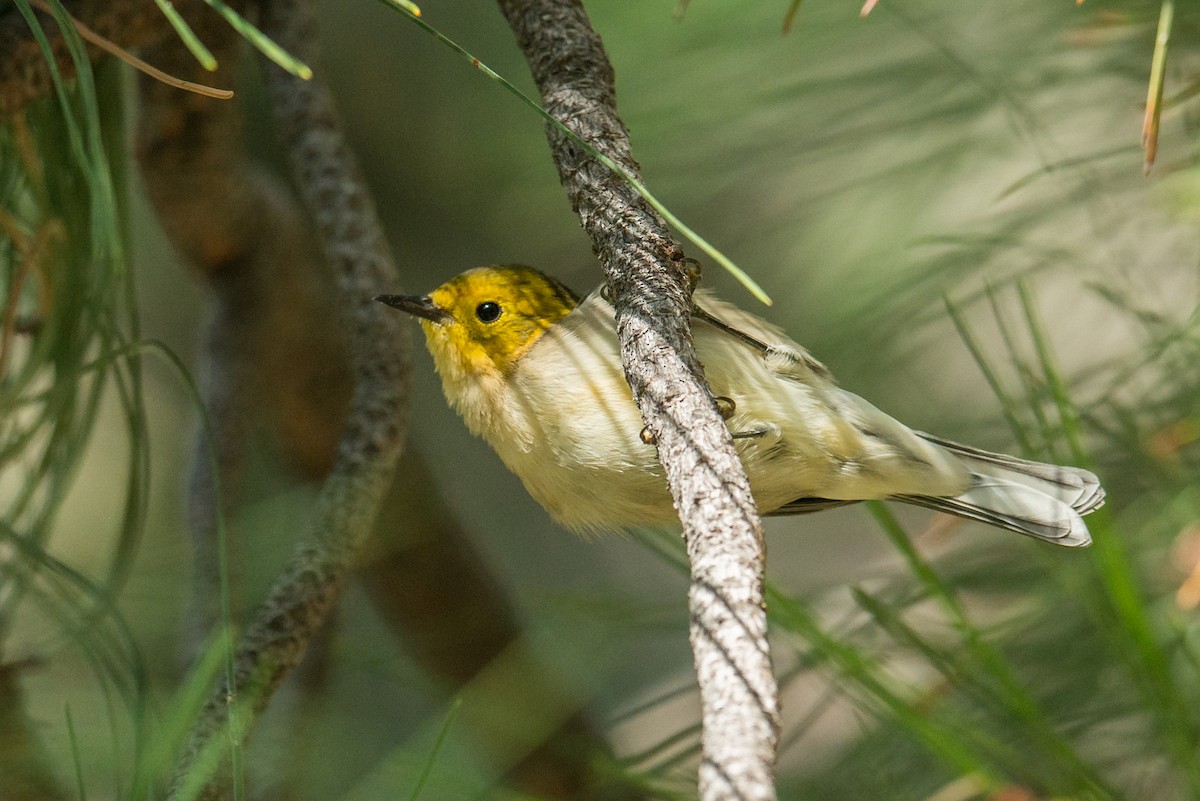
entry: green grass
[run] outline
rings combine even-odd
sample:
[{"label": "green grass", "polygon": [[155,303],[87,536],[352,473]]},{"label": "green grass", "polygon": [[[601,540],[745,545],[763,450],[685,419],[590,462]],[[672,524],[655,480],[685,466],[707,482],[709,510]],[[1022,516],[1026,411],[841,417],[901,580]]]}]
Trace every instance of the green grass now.
[{"label": "green grass", "polygon": [[[1136,353],[1095,365],[1075,380],[1063,375],[1039,311],[1036,275],[1027,273],[944,299],[945,312],[996,399],[1018,451],[1029,458],[1059,460],[1099,470],[1111,489],[1109,505],[1087,518],[1095,546],[1075,555],[1027,543],[1019,572],[988,559],[957,553],[934,564],[884,504],[870,504],[870,513],[904,565],[881,592],[852,588],[853,603],[866,615],[851,627],[830,622],[815,603],[769,587],[771,623],[793,646],[795,660],[826,677],[863,715],[861,738],[824,772],[783,781],[782,797],[924,797],[965,780],[964,797],[976,797],[1017,785],[1049,798],[1138,799],[1152,786],[1169,798],[1200,798],[1200,674],[1192,633],[1162,589],[1151,558],[1165,548],[1164,540],[1198,517],[1195,446],[1186,442],[1164,462],[1146,451],[1157,430],[1197,418],[1200,379],[1194,366],[1196,314],[1180,322],[1135,306],[1108,287],[1092,287],[1121,317],[1141,325],[1145,336]],[[1018,615],[984,624],[971,612],[996,604],[1027,607]],[[1151,397],[1129,398],[1125,390],[1132,377],[1161,373]],[[649,540],[656,551],[686,572],[679,544],[669,536]],[[1142,731],[1118,747],[1101,747],[1106,726]],[[918,664],[928,674],[918,681],[898,677],[896,666]],[[993,326],[992,354],[974,329],[982,321]],[[968,261],[977,243],[965,239],[950,260]],[[1096,402],[1078,403],[1071,387],[1085,382]],[[1091,452],[1096,442],[1104,449],[1099,469]],[[1060,647],[1065,644],[1089,657],[1077,660]]]},{"label": "green grass", "polygon": [[[1200,658],[1192,613],[1176,609],[1165,557],[1179,531],[1200,517],[1197,442],[1184,439],[1165,452],[1152,444],[1172,426],[1200,425],[1200,312],[1181,319],[1088,276],[1070,248],[1027,237],[1052,204],[1086,202],[1126,150],[1076,160],[1042,147],[1038,119],[1011,89],[971,69],[967,79],[981,81],[983,102],[1006,105],[1019,139],[1037,143],[1038,165],[998,195],[1005,201],[1048,197],[947,236],[914,238],[909,267],[883,276],[844,301],[848,318],[878,320],[887,333],[938,324],[957,332],[956,348],[970,354],[996,405],[975,416],[1005,421],[1015,452],[1095,467],[1110,489],[1110,505],[1087,518],[1096,542],[1087,552],[1067,552],[1032,543],[943,551],[905,529],[886,506],[871,506],[877,536],[894,552],[896,569],[859,587],[807,596],[770,585],[769,607],[783,686],[815,678],[825,689],[806,710],[789,710],[784,750],[839,703],[850,704],[857,724],[826,763],[780,776],[781,797],[925,799],[948,786],[974,798],[1019,784],[1048,799],[1200,799]],[[28,139],[16,125],[0,127],[0,205],[20,236],[0,235],[0,283],[21,318],[37,322],[38,336],[17,335],[0,386],[0,477],[7,481],[0,518],[0,587],[0,664],[18,621],[45,621],[37,655],[50,663],[75,653],[87,665],[106,723],[89,727],[74,704],[43,726],[48,738],[67,744],[49,768],[73,796],[142,799],[158,794],[215,679],[227,670],[233,626],[229,611],[185,676],[154,668],[171,654],[144,651],[143,635],[130,624],[129,576],[143,548],[151,474],[144,355],[128,253],[122,91],[113,71],[91,76],[75,37],[69,37],[83,77],[27,111]],[[98,522],[92,536],[106,543],[104,563],[85,572],[58,554],[52,540],[104,403],[115,402],[125,445],[117,520]],[[1130,353],[1067,370],[1055,351],[1067,343],[1039,305],[1044,279],[1075,268],[1079,285],[1139,337]],[[467,715],[435,704],[414,736],[390,756],[413,799],[459,789],[449,746]],[[604,765],[662,798],[689,798],[699,746],[697,725],[684,719],[651,747]],[[671,533],[642,533],[646,548],[686,573],[678,538]],[[99,779],[87,755],[110,741],[114,780]],[[686,685],[652,695],[650,709],[673,701]],[[997,251],[1013,257],[1001,270],[987,270]],[[797,33],[818,9],[808,3],[799,12]],[[393,785],[388,777],[350,794]],[[170,686],[153,686],[152,676],[172,675]],[[200,782],[200,772],[184,782],[185,796]],[[901,18],[927,39],[921,20]],[[21,248],[39,242],[36,261]],[[239,795],[244,766],[233,766]]]},{"label": "green grass", "polygon": [[[20,617],[39,616],[51,624],[38,656],[43,659],[76,648],[90,666],[107,701],[115,749],[130,748],[117,758],[136,760],[144,744],[145,671],[133,636],[116,605],[142,535],[149,470],[141,376],[136,354],[119,360],[104,357],[137,339],[132,276],[126,265],[121,205],[113,174],[122,170],[120,88],[111,69],[95,80],[73,27],[67,40],[80,77],[69,88],[55,71],[56,95],[29,108],[22,125],[0,131],[0,181],[4,212],[17,232],[0,249],[0,272],[7,287],[21,286],[21,295],[7,299],[15,315],[30,320],[39,333],[26,344],[11,335],[8,350],[13,355],[0,384],[0,472],[13,489],[0,512],[0,538],[11,546],[14,557],[0,564],[0,582],[7,590],[0,605],[0,655],[5,654],[5,637]],[[111,540],[111,557],[97,579],[84,575],[49,553],[48,543],[95,426],[103,396],[115,394],[126,426],[127,453],[121,517],[114,532],[98,528],[95,535]],[[27,3],[17,3],[45,51],[49,45]],[[73,756],[78,757],[75,727],[68,725]],[[84,781],[76,764],[80,793]],[[56,3],[59,24],[65,22]]]}]

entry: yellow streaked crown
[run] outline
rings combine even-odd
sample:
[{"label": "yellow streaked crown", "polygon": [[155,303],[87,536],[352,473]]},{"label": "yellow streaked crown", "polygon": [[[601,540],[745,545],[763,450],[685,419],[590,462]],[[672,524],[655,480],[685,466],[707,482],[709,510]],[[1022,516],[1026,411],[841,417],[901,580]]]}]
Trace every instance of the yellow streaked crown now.
[{"label": "yellow streaked crown", "polygon": [[472,269],[453,278],[428,294],[432,304],[449,315],[446,321],[421,320],[431,350],[440,368],[448,367],[445,361],[458,361],[460,369],[479,373],[494,372],[506,376],[544,331],[570,313],[579,304],[579,298],[563,284],[533,268],[519,265],[495,265]]}]

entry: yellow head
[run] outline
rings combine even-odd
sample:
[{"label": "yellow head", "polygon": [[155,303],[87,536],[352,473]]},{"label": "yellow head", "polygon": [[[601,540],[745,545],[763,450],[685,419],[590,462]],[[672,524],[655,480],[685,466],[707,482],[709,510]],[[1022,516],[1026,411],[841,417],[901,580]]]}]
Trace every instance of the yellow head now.
[{"label": "yellow head", "polygon": [[424,296],[389,295],[377,297],[380,301],[419,317],[436,369],[442,376],[447,397],[469,419],[482,412],[488,397],[493,399],[519,360],[548,328],[570,313],[579,304],[579,298],[561,283],[532,268],[518,265],[495,265],[468,270]]}]

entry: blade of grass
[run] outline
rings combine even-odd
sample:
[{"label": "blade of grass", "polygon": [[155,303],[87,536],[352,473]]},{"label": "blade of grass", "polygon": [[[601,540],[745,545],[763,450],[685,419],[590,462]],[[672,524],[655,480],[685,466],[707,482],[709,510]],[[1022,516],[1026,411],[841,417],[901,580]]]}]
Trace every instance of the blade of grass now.
[{"label": "blade of grass", "polygon": [[[1115,291],[1112,287],[1097,282],[1087,285],[1090,290],[1121,313],[1131,317],[1141,325],[1146,340],[1141,357],[1123,366],[1108,382],[1109,387],[1120,389],[1151,367],[1156,367],[1153,380],[1156,386],[1171,384],[1181,396],[1195,396],[1194,369],[1181,369],[1200,363],[1200,308],[1195,309],[1182,324],[1156,311],[1135,305],[1126,294]],[[1169,359],[1178,359],[1184,364],[1158,364]]]},{"label": "blade of grass", "polygon": [[[87,164],[87,154],[83,141],[83,137],[75,120],[65,82],[48,39],[28,0],[13,0],[29,26],[48,66],[55,89],[55,95],[60,107],[63,121],[71,148],[78,164]],[[74,30],[68,23],[63,30],[65,39],[70,40],[69,32]]]},{"label": "blade of grass", "polygon": [[[843,689],[850,687],[855,690],[854,698],[873,714],[892,718],[932,754],[954,770],[964,773],[978,773],[987,787],[993,791],[1008,785],[1003,777],[979,755],[998,750],[986,734],[977,730],[964,730],[947,722],[931,719],[900,693],[881,670],[858,649],[827,633],[805,605],[781,592],[768,582],[765,589],[771,622],[803,639],[813,650],[819,664],[828,665],[844,679]],[[685,574],[688,568],[679,538],[666,531],[649,529],[636,533],[638,539],[650,545],[652,550]]]},{"label": "blade of grass", "polygon": [[313,74],[312,69],[306,64],[292,56],[268,37],[264,33],[234,10],[220,0],[205,0],[206,4],[215,10],[241,35],[265,56],[287,72],[303,80],[310,80]]},{"label": "blade of grass", "polygon": [[408,13],[416,17],[421,17],[421,9],[409,0],[382,0],[386,3],[397,9]]},{"label": "blade of grass", "polygon": [[[979,711],[989,710],[1018,717],[1023,731],[1034,730],[1038,753],[1054,758],[1054,766],[1064,771],[1058,778],[1047,773],[1045,763],[1031,764],[1029,755],[1001,742],[1001,751],[994,755],[1014,777],[1026,776],[1026,781],[1035,780],[1057,797],[1104,799],[1119,799],[1125,797],[1102,779],[1052,727],[1032,698],[1027,698],[1041,724],[1032,723],[1015,710],[1011,687],[1004,682],[996,682],[990,670],[985,672],[984,677],[993,678],[991,682],[981,680],[981,676],[934,646],[904,621],[894,609],[857,588],[852,591],[857,602],[887,632],[900,643],[918,652],[927,663],[939,671],[951,686],[970,695],[972,707]],[[1039,773],[1029,774],[1032,768],[1040,769]]]},{"label": "blade of grass", "polygon": [[688,745],[681,751],[689,757],[698,752],[701,727],[699,723],[691,723],[666,736],[643,750],[622,757],[622,762],[632,768],[648,774],[661,775],[672,766],[673,760],[679,756],[678,751],[673,757],[670,753],[686,743]]},{"label": "blade of grass", "polygon": [[[1200,743],[1197,721],[1187,713],[1191,706],[1177,684],[1166,655],[1155,633],[1146,604],[1130,567],[1132,562],[1114,528],[1109,507],[1104,507],[1089,515],[1089,527],[1093,534],[1093,553],[1100,578],[1128,646],[1117,650],[1127,659],[1155,717],[1160,735],[1187,783],[1193,798],[1200,799],[1200,762],[1196,758]],[[1087,464],[1078,417],[1053,358],[1050,347],[1027,286],[1020,282],[1018,289],[1025,316],[1046,381],[1059,412],[1064,436],[1078,464]]]},{"label": "blade of grass", "polygon": [[1156,159],[1161,113],[1166,59],[1173,21],[1174,11],[1174,0],[1163,0],[1161,7],[1152,58],[1141,142],[1145,152],[1144,171],[1148,175]]},{"label": "blade of grass", "polygon": [[[831,685],[824,690],[819,698],[815,701],[795,724],[791,726],[793,732],[781,739],[779,751],[781,755],[786,753],[816,722],[832,708],[838,697],[835,687]],[[785,683],[781,681],[781,685]]]},{"label": "blade of grass", "polygon": [[784,18],[782,28],[782,32],[786,35],[791,31],[798,11],[804,0],[790,0],[789,6]]},{"label": "blade of grass", "polygon": [[1028,366],[1023,355],[1017,346],[1016,341],[1000,302],[997,288],[990,280],[987,284],[985,295],[1008,355],[1011,364],[1015,366],[1025,390],[1026,402],[1037,426],[1041,441],[1040,447],[1034,446],[1031,441],[1025,454],[1030,457],[1040,456],[1057,461],[1058,457],[1054,444],[1058,439],[1051,427],[1043,409],[1041,384],[1033,378],[1033,372]]},{"label": "blade of grass", "polygon": [[228,648],[223,633],[219,632],[199,651],[200,655],[169,703],[165,726],[158,731],[150,747],[143,752],[142,761],[134,776],[131,798],[149,798],[154,785],[163,772],[171,766],[175,755],[183,745],[194,721],[207,700],[212,683],[226,665]]},{"label": "blade of grass", "polygon": [[419,774],[416,782],[409,797],[409,801],[418,801],[421,793],[431,774],[435,762],[445,743],[449,729],[462,707],[462,697],[456,697],[451,703],[436,737]]},{"label": "blade of grass", "polygon": [[[99,94],[86,50],[74,22],[58,0],[48,0],[48,4],[62,32],[75,66],[84,119],[81,135],[86,150],[85,171],[90,189],[92,230],[94,235],[96,263],[109,266],[111,273],[120,280],[124,297],[114,297],[115,304],[98,303],[99,333],[104,343],[127,342],[121,327],[128,327],[130,336],[137,337],[136,293],[132,273],[126,267],[118,199],[109,152],[122,153],[120,145],[109,146],[106,131],[119,127],[119,116],[110,126],[101,122]],[[115,594],[126,575],[144,527],[149,472],[146,422],[142,396],[140,368],[135,350],[112,371],[130,432],[131,454],[121,533],[106,583],[110,592]],[[99,402],[98,388],[92,392],[93,402]]]},{"label": "blade of grass", "polygon": [[985,639],[970,619],[954,592],[940,577],[917,551],[907,533],[889,509],[882,502],[872,501],[865,504],[891,543],[901,555],[907,567],[947,616],[961,636],[968,653],[997,685],[1006,709],[1025,724],[1040,746],[1055,757],[1078,780],[1080,797],[1107,799],[1121,796],[1100,777],[1056,730],[1036,700],[1018,677],[998,649]]},{"label": "blade of grass", "polygon": [[1017,285],[1019,299],[1045,382],[1058,413],[1063,435],[1070,449],[1072,458],[1077,464],[1086,465],[1088,461],[1081,444],[1081,431],[1078,415],[1070,398],[1064,382],[1060,374],[1054,366],[1048,343],[1035,311],[1032,298],[1026,282],[1018,280]]},{"label": "blade of grass", "polygon": [[[108,278],[121,260],[120,234],[115,230],[113,186],[103,147],[96,92],[83,44],[59,2],[50,6],[78,72],[75,95],[68,94],[56,62],[51,56],[45,34],[26,1],[19,1],[19,10],[25,15],[48,63],[54,80],[59,117],[41,113],[43,126],[66,135],[67,149],[42,160],[40,170],[26,164],[28,186],[43,214],[53,209],[70,216],[62,229],[73,236],[65,241],[73,250],[61,255],[73,264],[98,265],[100,270],[62,269],[63,284],[48,286],[55,294],[52,312],[62,324],[48,326],[44,336],[39,337],[24,371],[31,382],[46,369],[52,370],[55,379],[31,426],[17,438],[39,443],[37,457],[8,511],[10,520],[20,520],[34,542],[44,541],[79,464],[97,413],[105,381],[103,376],[91,382],[79,404],[79,367],[95,336],[104,337],[97,310],[108,306]],[[63,139],[62,135],[41,137],[43,147],[55,148]],[[7,599],[10,611],[21,595],[19,590]],[[80,184],[87,188],[86,201],[80,204]],[[77,108],[82,110],[83,124],[77,118]]]},{"label": "blade of grass", "polygon": [[[221,627],[225,659],[225,681],[229,691],[227,696],[228,714],[228,739],[230,766],[235,801],[245,798],[245,775],[242,736],[250,721],[241,718],[242,708],[250,709],[246,699],[240,698],[235,669],[236,644],[232,615],[228,536],[222,512],[223,506],[215,434],[209,416],[205,414],[202,394],[184,364],[174,352],[160,341],[148,340],[129,347],[154,353],[166,361],[182,384],[200,413],[202,434],[207,443],[206,451],[212,476],[218,563]],[[203,772],[210,766],[215,771],[220,756],[218,751],[210,755],[203,755],[195,762],[196,769],[187,782],[180,784],[178,800],[185,801],[202,788],[210,774]],[[220,738],[211,738],[206,747],[219,747],[223,744]]]},{"label": "blade of grass", "polygon": [[996,790],[1008,783],[980,754],[995,752],[999,747],[984,733],[977,730],[963,730],[930,718],[896,691],[878,669],[856,649],[827,634],[804,606],[771,587],[767,587],[768,604],[774,618],[788,630],[800,635],[844,678],[860,691],[874,713],[888,715],[919,741],[934,755],[954,770],[964,773],[980,773],[989,788]]},{"label": "blade of grass", "polygon": [[205,70],[214,71],[219,67],[217,60],[210,50],[205,46],[187,23],[176,10],[170,0],[154,0],[160,10],[174,29],[179,38],[202,66]]},{"label": "blade of grass", "polygon": [[[77,75],[69,90],[28,0],[16,4],[31,28],[51,72],[57,103],[29,109],[26,118],[34,120],[43,159],[23,159],[23,192],[34,203],[21,207],[36,230],[61,230],[63,235],[40,268],[40,314],[51,317],[26,356],[19,393],[49,383],[28,428],[17,433],[38,451],[0,531],[20,556],[4,566],[8,576],[21,576],[19,592],[6,594],[3,619],[9,619],[16,603],[26,593],[51,620],[50,634],[81,649],[96,677],[108,717],[116,795],[124,798],[129,745],[118,711],[118,701],[124,705],[134,728],[133,763],[140,763],[144,731],[146,687],[144,664],[127,626],[114,605],[121,570],[127,570],[144,524],[144,503],[148,479],[148,454],[141,384],[135,356],[95,371],[84,365],[93,349],[107,350],[138,332],[131,272],[125,264],[120,199],[113,176],[114,155],[122,149],[120,86],[113,81],[97,84],[78,27],[58,0],[42,2],[58,24]],[[42,546],[82,461],[106,386],[115,386],[130,424],[132,449],[122,533],[108,581],[99,586],[50,555]],[[20,404],[20,396],[6,394],[5,403]]]},{"label": "blade of grass", "polygon": [[[6,541],[29,562],[37,563],[52,580],[47,582],[48,586],[35,588],[43,609],[56,623],[56,632],[64,641],[82,644],[85,653],[97,668],[97,674],[111,674],[130,710],[137,709],[136,697],[146,683],[143,662],[127,622],[103,591],[85,576],[48,553],[39,545],[23,536],[0,520],[0,540]],[[100,632],[100,624],[109,620],[115,627],[115,632]],[[79,599],[90,602],[90,608],[84,606]]]},{"label": "blade of grass", "polygon": [[989,362],[983,353],[982,348],[972,333],[957,305],[946,295],[942,297],[948,314],[959,335],[985,379],[1000,403],[1002,412],[1022,449],[1027,452],[1032,452],[1032,445],[1018,416],[1016,403],[1004,389],[998,375],[991,367]]},{"label": "blade of grass", "polygon": [[[765,305],[772,305],[772,301],[766,293],[750,276],[723,253],[680,220],[639,181],[622,166],[597,150],[569,128],[546,112],[541,106],[522,92],[518,88],[427,22],[414,14],[407,13],[403,15],[438,41],[465,59],[474,67],[498,84],[558,130],[580,146],[590,155],[624,180],[674,228],[727,271],[757,299]],[[378,0],[393,10],[401,8],[392,0]]]},{"label": "blade of grass", "polygon": [[64,707],[64,714],[68,737],[69,746],[76,783],[76,788],[78,792],[80,801],[86,801],[87,796],[78,739],[71,713],[70,704],[66,703]]},{"label": "blade of grass", "polygon": [[[183,90],[218,99],[228,99],[233,97],[233,91],[215,88],[178,78],[162,71],[99,34],[72,16],[70,21],[80,36],[95,46],[126,63],[135,69],[163,83]],[[53,13],[48,0],[28,0],[35,6],[47,13]]]},{"label": "blade of grass", "polygon": [[[246,734],[247,722],[253,719],[253,714],[243,714],[243,710],[253,710],[254,699],[244,695],[235,697],[231,695],[229,702],[229,717],[228,742],[219,737],[209,738],[196,758],[190,763],[188,773],[175,781],[174,801],[195,801],[217,772],[230,750],[240,751],[240,743]],[[244,793],[244,782],[236,775],[233,784],[234,793]]]},{"label": "blade of grass", "polygon": [[684,682],[673,688],[667,689],[655,694],[644,700],[607,718],[605,723],[606,727],[612,728],[622,723],[627,723],[647,712],[695,691],[694,684],[690,682]]},{"label": "blade of grass", "polygon": [[904,621],[900,613],[889,605],[859,587],[853,587],[850,592],[855,601],[872,619],[878,626],[900,644],[918,652],[929,665],[933,667],[955,686],[981,692],[980,699],[992,693],[988,685],[982,683],[956,659],[932,644]]},{"label": "blade of grass", "polygon": [[[144,718],[146,687],[144,663],[130,634],[128,626],[117,610],[111,608],[105,616],[115,627],[114,631],[96,624],[100,621],[89,614],[78,614],[82,604],[76,596],[82,595],[100,605],[106,600],[100,590],[86,578],[46,553],[36,545],[16,536],[9,527],[0,524],[0,532],[28,558],[45,562],[48,586],[33,585],[28,594],[53,624],[51,630],[65,643],[79,650],[89,665],[103,699],[109,730],[107,742],[114,752],[109,760],[118,797],[124,797],[124,774],[121,767],[127,764],[122,752],[125,740],[119,723],[118,698],[134,728],[134,765],[140,754],[140,723]],[[37,649],[43,654],[53,653],[55,647]]]},{"label": "blade of grass", "polygon": [[[857,603],[879,626],[901,645],[912,649],[919,653],[926,663],[940,673],[952,688],[970,693],[980,706],[994,705],[1002,709],[1006,706],[1002,693],[978,679],[976,675],[930,643],[903,620],[899,613],[859,588],[852,588],[851,593]],[[1012,776],[1020,776],[1023,765],[1027,760],[1009,744],[996,740],[996,753],[989,755],[995,760]]]}]

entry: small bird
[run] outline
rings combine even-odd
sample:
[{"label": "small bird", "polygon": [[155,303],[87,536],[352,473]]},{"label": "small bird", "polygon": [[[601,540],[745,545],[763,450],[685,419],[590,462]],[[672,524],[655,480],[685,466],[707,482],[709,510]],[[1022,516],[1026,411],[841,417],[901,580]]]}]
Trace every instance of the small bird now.
[{"label": "small bird", "polygon": [[[528,266],[494,265],[466,271],[426,295],[382,295],[375,299],[419,318],[447,399],[473,433],[485,439],[551,516],[574,530],[615,530],[677,521],[664,474],[622,369],[613,308],[598,289],[582,300],[562,283]],[[1053,466],[980,450],[914,431],[836,384],[828,369],[776,327],[700,289],[694,295],[691,332],[708,381],[744,465],[760,512],[771,516],[807,512],[872,499],[901,501],[984,522],[1060,545],[1084,546],[1092,540],[1081,516],[1103,505],[1104,493],[1095,474],[1079,468]]]}]

